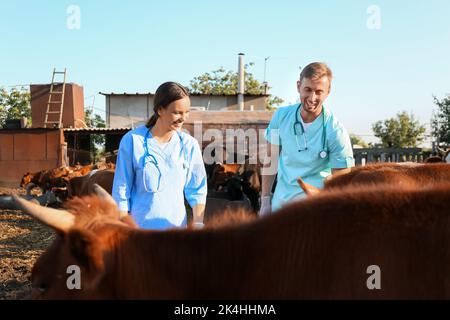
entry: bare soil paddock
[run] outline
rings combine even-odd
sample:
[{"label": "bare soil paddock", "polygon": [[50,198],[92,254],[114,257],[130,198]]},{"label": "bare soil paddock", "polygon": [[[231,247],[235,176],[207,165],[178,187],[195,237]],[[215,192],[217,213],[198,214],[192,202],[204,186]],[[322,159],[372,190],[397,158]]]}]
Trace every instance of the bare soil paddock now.
[{"label": "bare soil paddock", "polygon": [[[44,226],[28,216],[17,210],[0,209],[0,299],[29,299],[31,288],[30,277],[32,267],[36,260],[49,245],[53,239],[53,232],[48,227]],[[25,190],[21,188],[8,188],[0,187],[0,196],[15,193],[25,194]]]}]

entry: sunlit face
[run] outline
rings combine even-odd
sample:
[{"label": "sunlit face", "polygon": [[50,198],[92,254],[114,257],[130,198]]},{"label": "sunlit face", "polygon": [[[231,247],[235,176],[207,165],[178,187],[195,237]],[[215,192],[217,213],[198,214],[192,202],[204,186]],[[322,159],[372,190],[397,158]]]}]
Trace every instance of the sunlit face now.
[{"label": "sunlit face", "polygon": [[329,78],[325,76],[318,79],[314,79],[304,78],[300,81],[297,81],[297,88],[300,95],[300,100],[302,105],[302,109],[305,113],[310,115],[317,116],[321,113],[324,100],[328,97],[330,90],[330,83]]},{"label": "sunlit face", "polygon": [[180,130],[184,122],[188,119],[190,106],[190,100],[188,96],[183,98],[172,102],[165,108],[161,108],[158,112],[159,116],[158,121],[160,121],[161,125],[168,130]]}]

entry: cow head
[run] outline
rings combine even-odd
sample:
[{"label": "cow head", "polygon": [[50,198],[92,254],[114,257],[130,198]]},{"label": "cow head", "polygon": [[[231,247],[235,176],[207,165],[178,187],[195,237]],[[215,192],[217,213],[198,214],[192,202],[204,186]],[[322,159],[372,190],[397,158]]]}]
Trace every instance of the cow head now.
[{"label": "cow head", "polygon": [[20,187],[24,187],[31,182],[31,181],[33,177],[33,175],[29,172],[28,172],[24,174],[21,180]]},{"label": "cow head", "polygon": [[13,198],[20,208],[24,211],[56,231],[56,238],[50,247],[39,257],[32,270],[32,298],[37,299],[59,299],[110,298],[105,292],[112,292],[107,287],[111,281],[107,281],[107,276],[114,264],[111,260],[114,256],[114,250],[120,242],[120,238],[129,231],[132,224],[127,221],[128,217],[122,217],[112,197],[105,191],[96,185],[95,190],[97,195],[75,198],[67,203],[66,210],[59,210],[43,207],[15,196]]},{"label": "cow head", "polygon": [[437,147],[437,150],[439,155],[442,159],[443,162],[450,163],[450,149],[443,149],[439,147]]}]

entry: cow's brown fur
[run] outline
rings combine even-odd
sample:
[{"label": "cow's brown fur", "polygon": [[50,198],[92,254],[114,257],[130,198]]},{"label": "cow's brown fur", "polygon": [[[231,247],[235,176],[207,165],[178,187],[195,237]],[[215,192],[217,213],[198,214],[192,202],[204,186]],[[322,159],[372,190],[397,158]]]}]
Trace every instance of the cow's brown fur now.
[{"label": "cow's brown fur", "polygon": [[224,209],[219,213],[211,216],[205,223],[205,228],[220,228],[226,226],[230,226],[249,222],[253,221],[258,217],[248,209],[242,208],[238,208],[234,210],[230,209]]},{"label": "cow's brown fur", "polygon": [[434,164],[421,165],[413,164],[405,165],[393,163],[385,163],[381,164],[375,164],[364,166],[353,167],[350,173],[332,176],[324,182],[324,190],[328,190],[345,187],[351,185],[383,184],[396,185],[399,187],[406,186],[415,186],[419,187],[430,184],[450,181],[450,164],[442,164],[438,163]]},{"label": "cow's brown fur", "polygon": [[431,156],[427,158],[423,161],[426,163],[437,163],[446,162],[441,158],[443,157],[437,156]]},{"label": "cow's brown fur", "polygon": [[[296,202],[270,216],[247,223],[200,230],[181,230],[161,231],[135,230],[118,221],[118,209],[93,196],[71,201],[67,207],[76,214],[76,225],[58,239],[38,260],[33,270],[33,287],[46,286],[45,293],[34,294],[36,298],[128,298],[169,299],[281,299],[318,298],[324,299],[347,298],[370,299],[412,298],[449,299],[450,293],[450,184],[424,188],[373,187],[339,190]],[[66,285],[66,269],[71,263],[82,267],[82,290],[67,290]],[[381,290],[369,290],[366,285],[369,275],[366,271],[371,264],[381,267]]]},{"label": "cow's brown fur", "polygon": [[429,157],[424,160],[425,163],[437,163],[442,162],[446,163],[446,159],[447,157],[450,153],[450,149],[442,149],[438,148],[437,153],[437,155],[434,155]]},{"label": "cow's brown fur", "polygon": [[33,173],[28,172],[24,174],[21,180],[20,187],[25,187],[30,183],[34,183],[32,184],[38,185],[40,177],[42,173],[42,171],[37,172]]},{"label": "cow's brown fur", "polygon": [[81,196],[95,193],[93,188],[94,184],[98,184],[109,193],[112,194],[112,188],[114,177],[114,170],[99,170],[91,175],[87,175],[76,177],[74,177],[68,181],[68,195],[73,197],[74,196]]},{"label": "cow's brown fur", "polygon": [[215,190],[219,190],[220,187],[225,185],[227,181],[231,178],[236,174],[237,174],[242,165],[238,164],[216,164],[212,172],[210,181],[208,181],[208,185],[210,189]]}]

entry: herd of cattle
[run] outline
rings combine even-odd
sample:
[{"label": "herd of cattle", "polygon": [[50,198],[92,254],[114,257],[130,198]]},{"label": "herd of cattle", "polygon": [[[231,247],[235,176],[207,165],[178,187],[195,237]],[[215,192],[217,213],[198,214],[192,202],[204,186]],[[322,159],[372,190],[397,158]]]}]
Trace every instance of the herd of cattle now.
[{"label": "herd of cattle", "polygon": [[42,198],[45,205],[60,205],[70,197],[86,195],[92,193],[92,187],[95,182],[111,193],[115,167],[115,163],[98,163],[83,166],[79,165],[72,167],[65,166],[47,170],[42,170],[34,173],[26,172],[21,180],[20,186],[26,188],[28,196],[32,189],[36,187],[40,188],[44,196]]},{"label": "herd of cattle", "polygon": [[[68,199],[77,196],[92,194],[94,184],[98,184],[108,192],[112,193],[115,165],[112,163],[98,163],[82,166],[78,165],[74,167],[60,167],[33,173],[27,172],[22,178],[20,186],[26,189],[29,196],[32,189],[37,187],[41,189],[43,195],[38,199],[41,204],[55,207],[60,206]],[[229,164],[215,163],[206,167],[208,183],[207,219],[225,208],[242,208],[255,213],[259,210],[260,176],[258,165],[244,164]]]},{"label": "herd of cattle", "polygon": [[[387,163],[352,168],[350,173],[333,176],[325,182],[324,189],[318,190],[308,185],[299,177],[298,182],[309,196],[291,203],[272,215],[260,217],[238,208],[222,206],[221,213],[201,230],[191,228],[156,231],[139,229],[129,216],[121,217],[109,190],[101,187],[100,181],[82,188],[73,186],[71,182],[75,177],[63,179],[70,199],[66,201],[64,210],[42,206],[15,196],[14,200],[21,209],[55,230],[57,235],[55,241],[37,261],[32,272],[33,298],[72,298],[91,299],[106,298],[129,299],[396,299],[450,299],[450,163]],[[213,193],[224,193],[228,196],[213,198],[227,200],[233,197],[251,203],[251,193],[256,190],[252,176],[257,169],[251,170],[237,166],[219,164],[208,169],[209,187]],[[78,266],[81,271],[81,285],[79,289],[68,290],[68,266]],[[96,168],[97,172],[78,176],[91,178],[99,172],[113,172],[112,168],[104,169]],[[378,269],[376,286],[370,285],[374,275],[369,272],[374,266]],[[40,178],[28,181],[41,186]],[[45,188],[64,188],[48,183]]]}]

